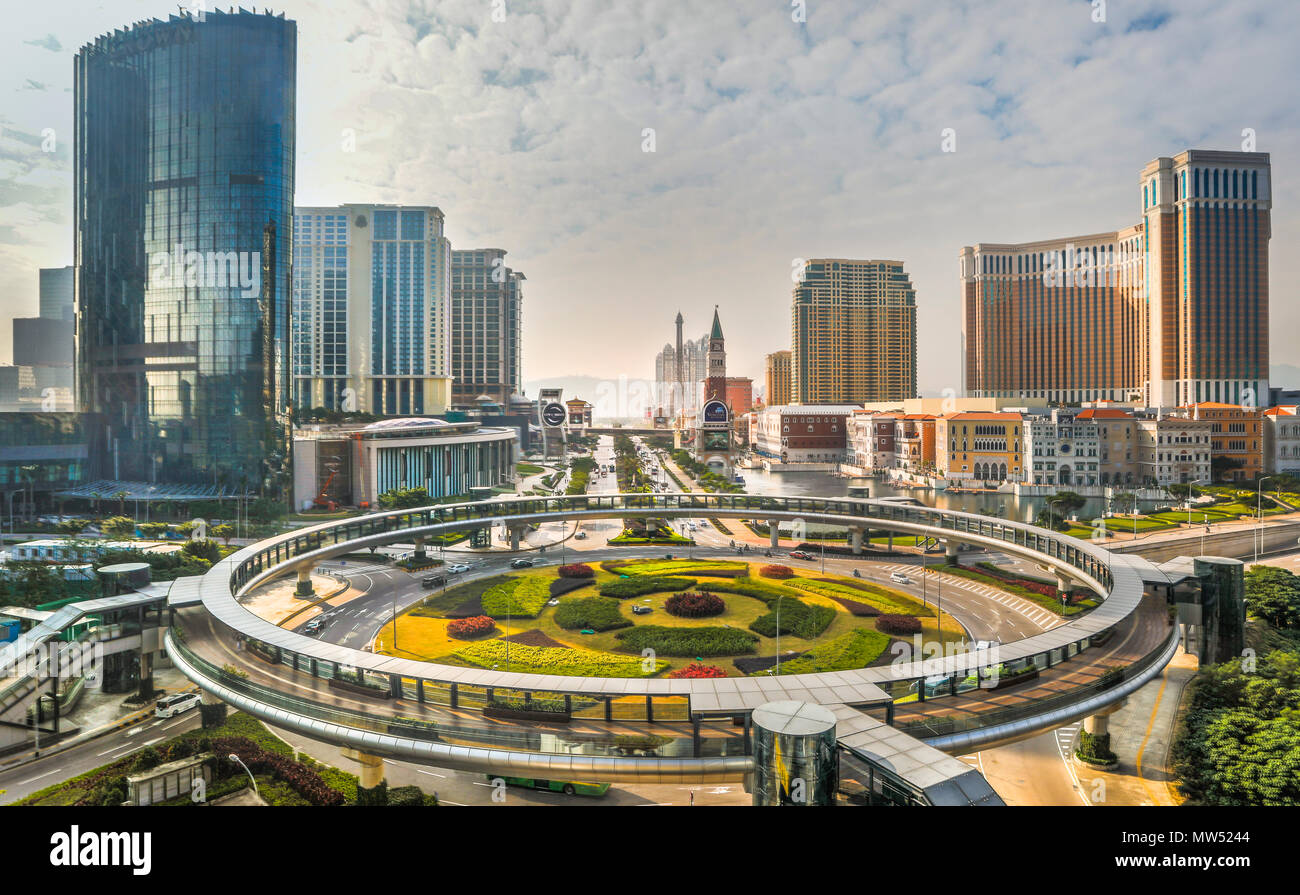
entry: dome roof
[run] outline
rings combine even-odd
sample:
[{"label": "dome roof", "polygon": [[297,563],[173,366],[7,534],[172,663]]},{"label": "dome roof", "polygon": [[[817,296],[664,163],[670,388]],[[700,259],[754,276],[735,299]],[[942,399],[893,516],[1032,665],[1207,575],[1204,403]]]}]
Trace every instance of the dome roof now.
[{"label": "dome roof", "polygon": [[380,431],[398,429],[432,427],[448,425],[447,421],[431,418],[410,417],[379,420],[364,426],[364,431]]}]

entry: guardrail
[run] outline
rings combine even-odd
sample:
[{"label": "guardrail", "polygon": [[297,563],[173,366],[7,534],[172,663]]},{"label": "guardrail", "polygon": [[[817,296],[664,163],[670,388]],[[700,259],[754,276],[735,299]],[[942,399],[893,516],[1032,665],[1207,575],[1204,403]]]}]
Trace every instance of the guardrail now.
[{"label": "guardrail", "polygon": [[[1031,662],[1047,669],[1090,648],[1094,639],[1131,615],[1142,598],[1142,581],[1126,564],[1111,568],[1103,549],[1080,540],[1025,524],[953,511],[851,498],[834,499],[726,494],[639,493],[512,498],[395,511],[331,522],[250,545],[214,566],[202,583],[202,602],[216,621],[252,646],[267,645],[284,664],[317,677],[335,677],[341,669],[389,685],[396,696],[412,681],[422,699],[427,688],[512,691],[517,694],[565,694],[563,677],[470,669],[377,655],[320,642],[273,626],[244,609],[235,599],[264,581],[335,555],[386,543],[504,521],[517,524],[567,518],[638,516],[711,516],[781,520],[798,519],[859,528],[882,529],[979,544],[1049,564],[1085,583],[1105,599],[1099,608],[1040,634],[1001,647],[1001,662]],[[790,675],[752,680],[761,692],[748,691],[747,697],[787,698],[816,691],[851,705],[885,704],[920,689],[925,677],[971,670],[968,656],[947,657],[829,674]],[[566,691],[576,698],[644,696],[650,716],[628,720],[654,720],[653,699],[688,699],[688,717],[746,713],[755,703],[743,701],[721,681],[581,678]],[[1040,706],[1096,695],[1087,689],[1014,709],[1018,718],[1036,714]],[[281,706],[264,687],[247,695]],[[294,706],[315,712],[329,709],[297,700]],[[363,722],[350,714],[334,723]],[[941,733],[917,727],[921,736]],[[229,681],[232,691],[248,685]],[[983,714],[971,724],[985,725]]]}]

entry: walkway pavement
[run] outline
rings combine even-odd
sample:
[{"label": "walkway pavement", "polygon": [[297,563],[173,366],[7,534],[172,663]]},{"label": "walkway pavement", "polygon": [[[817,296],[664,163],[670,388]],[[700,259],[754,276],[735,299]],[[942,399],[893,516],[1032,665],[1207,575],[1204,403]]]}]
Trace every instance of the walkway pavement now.
[{"label": "walkway pavement", "polygon": [[1181,699],[1187,684],[1197,673],[1198,659],[1180,650],[1161,674],[1129,697],[1125,705],[1109,717],[1111,748],[1120,758],[1116,769],[1104,772],[1076,762],[1077,773],[1085,795],[1095,804],[1110,806],[1176,806],[1185,801],[1177,791],[1169,764],[1169,751],[1174,735]]}]

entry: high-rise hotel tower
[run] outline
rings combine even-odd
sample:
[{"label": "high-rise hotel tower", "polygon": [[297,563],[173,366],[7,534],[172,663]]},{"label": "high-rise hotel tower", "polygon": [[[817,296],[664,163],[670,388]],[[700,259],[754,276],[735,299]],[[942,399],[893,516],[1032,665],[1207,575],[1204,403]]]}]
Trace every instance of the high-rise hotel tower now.
[{"label": "high-rise hotel tower", "polygon": [[793,290],[792,321],[791,398],[797,404],[845,404],[913,398],[917,395],[916,366],[916,298],[910,279],[901,261],[834,259],[808,259]]},{"label": "high-rise hotel tower", "polygon": [[304,410],[319,408],[387,415],[436,414],[447,410],[451,400],[451,246],[444,233],[444,215],[437,207],[357,204],[295,208],[293,315],[293,374],[295,407]]},{"label": "high-rise hotel tower", "polygon": [[79,409],[101,415],[107,427],[108,475],[115,480],[198,484],[274,493],[286,480],[288,457],[290,285],[295,151],[296,24],[280,15],[214,11],[143,21],[102,36],[83,46],[74,61],[74,254],[76,305],[76,388]]},{"label": "high-rise hotel tower", "polygon": [[1018,244],[983,243],[963,248],[960,258],[963,319],[963,392],[972,397],[1032,397],[1058,401],[1133,400],[1150,405],[1175,406],[1206,401],[1260,405],[1268,396],[1268,246],[1270,237],[1271,171],[1268,153],[1188,150],[1172,158],[1157,158],[1145,166],[1139,179],[1142,221],[1121,231]]}]

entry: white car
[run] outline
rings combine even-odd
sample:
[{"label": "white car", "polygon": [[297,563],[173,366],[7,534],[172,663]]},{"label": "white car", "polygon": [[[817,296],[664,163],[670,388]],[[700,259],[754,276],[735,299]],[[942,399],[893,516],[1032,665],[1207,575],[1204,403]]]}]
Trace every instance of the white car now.
[{"label": "white car", "polygon": [[453,564],[447,567],[447,572],[450,574],[460,574],[469,571],[470,566],[465,564]]},{"label": "white car", "polygon": [[168,718],[198,706],[201,700],[198,693],[183,693],[164,697],[157,702],[155,709],[155,715],[159,718]]},{"label": "white car", "polygon": [[904,584],[912,584],[911,579],[904,573],[895,571],[890,574],[890,580],[895,583]]}]

